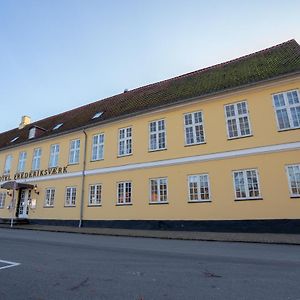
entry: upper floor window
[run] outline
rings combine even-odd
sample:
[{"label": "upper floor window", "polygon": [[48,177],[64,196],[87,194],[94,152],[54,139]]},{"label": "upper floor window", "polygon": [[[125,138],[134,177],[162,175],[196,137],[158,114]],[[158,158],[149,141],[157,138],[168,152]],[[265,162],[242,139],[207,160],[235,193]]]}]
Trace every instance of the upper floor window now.
[{"label": "upper floor window", "polygon": [[73,139],[70,143],[69,160],[69,164],[75,164],[79,163],[80,144],[80,140],[78,139],[74,140]]},{"label": "upper floor window", "polygon": [[235,103],[233,104],[225,105],[225,111],[227,127],[228,138],[230,139],[247,136],[251,135],[251,131],[249,118],[248,113],[247,103],[246,101],[242,101],[242,102]]},{"label": "upper floor window", "polygon": [[149,140],[149,150],[152,151],[157,150],[161,150],[166,149],[166,135],[165,120],[157,120],[159,121],[154,121],[149,123],[149,129],[150,133]]},{"label": "upper floor window", "polygon": [[119,129],[119,156],[123,156],[132,154],[132,128],[130,127],[125,128]]},{"label": "upper floor window", "polygon": [[4,174],[9,174],[11,170],[12,160],[12,155],[7,155],[6,157],[4,169]]},{"label": "upper floor window", "polygon": [[150,179],[150,203],[167,203],[168,199],[167,182],[167,178],[156,178],[154,179]]},{"label": "upper floor window", "polygon": [[6,193],[4,192],[0,192],[0,208],[4,208],[5,207],[5,203]]},{"label": "upper floor window", "polygon": [[32,170],[39,170],[40,168],[40,163],[42,151],[41,148],[35,148],[33,153],[32,166]]},{"label": "upper floor window", "polygon": [[94,114],[92,118],[92,119],[96,119],[102,116],[103,112],[98,112]]},{"label": "upper floor window", "polygon": [[100,205],[101,203],[102,185],[100,184],[93,184],[95,185],[90,185],[89,190],[89,205],[91,206],[96,205]]},{"label": "upper floor window", "polygon": [[45,199],[44,206],[47,207],[53,207],[54,205],[55,193],[55,189],[53,188],[47,188],[45,192]]},{"label": "upper floor window", "polygon": [[184,115],[185,138],[185,144],[188,145],[192,145],[197,144],[204,143],[205,139],[204,134],[204,129],[202,112],[198,111],[200,112],[189,113]]},{"label": "upper floor window", "polygon": [[277,122],[279,130],[291,129],[296,128],[300,128],[300,107],[299,94],[297,90],[290,91],[281,93],[273,95],[273,102],[276,114]]},{"label": "upper floor window", "polygon": [[189,191],[189,201],[192,202],[199,202],[208,201],[210,200],[210,196],[209,179],[208,174],[201,174],[197,175],[192,175],[188,177]]},{"label": "upper floor window", "polygon": [[65,206],[75,206],[76,204],[76,187],[68,187],[66,188],[65,201]]},{"label": "upper floor window", "polygon": [[296,165],[293,165],[287,166],[288,181],[289,183],[290,193],[291,197],[300,197],[300,164]]},{"label": "upper floor window", "polygon": [[93,136],[92,153],[92,161],[100,160],[103,159],[104,155],[104,134],[102,133],[103,134],[98,134]]},{"label": "upper floor window", "polygon": [[53,144],[55,145],[51,145],[50,150],[50,156],[49,163],[49,167],[56,167],[58,166],[59,154],[60,148],[59,144]]},{"label": "upper floor window", "polygon": [[119,182],[118,185],[118,195],[117,204],[131,204],[132,198],[132,186],[131,182]]},{"label": "upper floor window", "polygon": [[28,154],[24,151],[19,153],[19,157],[17,171],[19,172],[23,172],[25,171],[25,167],[27,155]]},{"label": "upper floor window", "polygon": [[249,169],[247,170],[242,170],[234,171],[233,173],[235,192],[235,196],[237,200],[250,199],[256,199],[261,197],[258,177],[258,173],[256,169]]},{"label": "upper floor window", "polygon": [[29,131],[28,139],[31,139],[35,137],[36,131],[36,127],[32,127]]}]

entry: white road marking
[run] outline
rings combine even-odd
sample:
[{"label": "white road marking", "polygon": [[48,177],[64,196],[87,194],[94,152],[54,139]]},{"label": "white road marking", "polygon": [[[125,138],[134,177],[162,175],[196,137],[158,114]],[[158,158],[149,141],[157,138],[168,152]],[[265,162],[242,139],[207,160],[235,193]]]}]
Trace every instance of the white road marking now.
[{"label": "white road marking", "polygon": [[20,265],[20,263],[12,262],[10,261],[0,260],[0,264],[7,264],[4,266],[0,267],[0,270],[8,268],[13,267]]}]

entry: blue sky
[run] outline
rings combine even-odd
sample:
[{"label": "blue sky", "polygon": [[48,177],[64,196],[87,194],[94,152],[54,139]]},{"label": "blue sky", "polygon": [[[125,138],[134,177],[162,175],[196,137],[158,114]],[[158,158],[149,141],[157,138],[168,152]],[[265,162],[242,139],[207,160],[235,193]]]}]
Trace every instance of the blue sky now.
[{"label": "blue sky", "polygon": [[1,113],[0,132],[17,127],[22,115],[29,115],[34,121],[122,92],[126,88],[130,89],[169,78],[244,55],[295,38],[300,44],[300,1],[296,0],[279,1],[275,0],[247,1],[199,1],[188,0],[184,1],[168,0],[137,1],[65,0],[0,0],[0,107]]}]

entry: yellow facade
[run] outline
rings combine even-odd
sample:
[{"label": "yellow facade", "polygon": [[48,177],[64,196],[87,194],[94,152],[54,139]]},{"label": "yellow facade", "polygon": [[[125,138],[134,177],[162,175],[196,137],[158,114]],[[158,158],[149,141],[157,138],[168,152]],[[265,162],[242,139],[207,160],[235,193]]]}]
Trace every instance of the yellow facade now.
[{"label": "yellow facade", "polygon": [[[87,138],[85,179],[83,184],[84,153],[85,135],[82,130],[37,141],[29,141],[25,144],[0,151],[0,176],[4,169],[6,155],[12,155],[11,180],[17,171],[19,153],[23,151],[27,153],[25,172],[30,172],[33,153],[33,149],[40,147],[42,152],[40,169],[48,169],[50,145],[59,144],[60,148],[58,167],[67,166],[67,173],[48,176],[42,176],[17,180],[35,185],[38,193],[32,192],[32,198],[36,198],[36,207],[29,209],[28,220],[80,220],[82,202],[82,220],[175,220],[197,221],[206,220],[259,220],[300,219],[300,198],[290,196],[290,192],[286,166],[300,164],[300,129],[278,131],[272,95],[277,93],[300,89],[300,76],[294,76],[287,79],[277,80],[232,92],[225,93],[215,96],[130,117],[86,129]],[[247,101],[251,131],[251,135],[247,137],[228,139],[224,105]],[[260,193],[259,199],[248,199],[236,201],[233,179],[233,170],[257,169],[258,174]],[[185,145],[184,114],[198,111],[202,112],[204,120],[205,143],[189,146]],[[210,201],[190,203],[189,198],[188,175],[209,174]],[[156,151],[149,151],[149,122],[165,119],[166,131],[166,150]],[[152,178],[167,178],[168,199],[166,204],[150,204],[150,185],[148,181]],[[132,154],[127,156],[118,156],[119,128],[132,127]],[[117,205],[117,182],[130,181],[132,185],[132,200],[130,205]],[[93,135],[104,133],[104,159],[96,161],[91,160]],[[102,184],[101,206],[89,206],[89,188],[90,184]],[[79,164],[68,165],[70,142],[75,139],[80,139],[80,155]],[[72,207],[65,207],[66,187],[76,187],[76,205]],[[46,188],[55,188],[54,207],[44,207]],[[16,213],[6,208],[12,199],[7,194],[4,207],[0,209],[0,218],[9,218]],[[80,198],[84,187],[84,198]]]}]

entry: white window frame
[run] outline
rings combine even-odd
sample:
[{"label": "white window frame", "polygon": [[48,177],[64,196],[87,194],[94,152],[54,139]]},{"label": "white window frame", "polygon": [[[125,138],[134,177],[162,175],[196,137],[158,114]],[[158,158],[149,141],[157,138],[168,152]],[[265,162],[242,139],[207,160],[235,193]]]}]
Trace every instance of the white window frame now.
[{"label": "white window frame", "polygon": [[[298,164],[286,165],[286,172],[288,180],[289,190],[291,199],[292,198],[300,198],[300,181],[299,184],[296,180],[296,188],[299,189],[299,193],[294,193],[292,189],[291,180],[289,170],[289,168],[298,168],[298,172],[300,173],[300,163]],[[293,175],[295,175],[295,171],[293,169]]]},{"label": "white window frame", "polygon": [[32,168],[31,169],[35,171],[35,170],[39,170],[40,168],[40,164],[42,152],[42,150],[39,146],[39,148],[35,148],[33,152],[32,164]]},{"label": "white window frame", "polygon": [[[120,181],[122,182],[117,182],[117,205],[131,205],[132,203],[132,182],[130,181]],[[127,189],[126,191],[127,186],[125,185],[129,185],[130,187],[130,195],[129,202],[125,201],[128,199],[127,194]],[[122,194],[120,199],[119,195],[120,197],[120,188],[122,188]]]},{"label": "white window frame", "polygon": [[[92,140],[92,152],[91,161],[96,161],[105,159],[104,158],[104,133],[100,133],[100,134],[93,135]],[[94,143],[94,139],[97,138],[97,143]],[[101,142],[101,138],[102,136],[102,140]]]},{"label": "white window frame", "polygon": [[[150,198],[149,199],[149,204],[167,204],[169,203],[168,196],[169,198],[168,185],[168,178],[166,177],[162,177],[158,178],[150,178],[149,181],[149,189],[150,193],[149,194]],[[162,201],[161,200],[162,192],[161,194],[160,183],[161,180],[165,180],[166,188],[166,200]],[[157,185],[157,193],[158,191],[157,197],[157,201],[154,201],[152,197],[152,181],[155,181]]]},{"label": "white window frame", "polygon": [[0,209],[3,209],[5,206],[6,193],[4,192],[0,192]]},{"label": "white window frame", "polygon": [[[227,135],[228,140],[252,136],[252,132],[250,118],[248,106],[248,104],[246,100],[242,100],[244,101],[241,101],[224,105],[224,110],[226,123]],[[249,133],[247,134],[242,134],[241,129],[241,123],[239,119],[241,118],[245,118],[246,116],[248,124],[249,129]],[[229,124],[227,123],[232,120],[235,120],[237,129],[237,135],[235,136],[230,136]],[[245,103],[246,107],[246,113],[239,114],[238,109],[238,105],[244,103]],[[229,116],[228,118],[226,108],[231,106],[235,107],[234,108],[234,116]]]},{"label": "white window frame", "polygon": [[25,170],[26,165],[27,153],[26,151],[21,151],[19,154],[18,162],[17,171],[18,172],[24,172]]},{"label": "white window frame", "polygon": [[28,139],[31,139],[35,137],[36,133],[36,127],[31,127],[33,128],[30,128],[28,136]]},{"label": "white window frame", "polygon": [[[277,130],[279,131],[283,131],[300,128],[300,119],[299,122],[299,126],[294,126],[293,124],[293,120],[291,112],[291,109],[294,108],[300,107],[300,94],[298,90],[296,88],[295,90],[291,90],[274,94],[272,94],[273,105],[275,116],[276,121],[277,125]],[[279,122],[277,114],[277,110],[287,109],[286,110],[287,114],[290,126],[291,127],[280,128]],[[289,104],[287,93],[292,93],[296,91],[299,102],[299,104]],[[275,101],[275,96],[278,96],[281,95],[283,96],[284,103],[285,105],[277,107],[276,108]]]},{"label": "white window frame", "polygon": [[[204,120],[204,115],[202,111],[194,111],[196,112],[185,113],[183,116],[184,129],[184,133],[185,145],[187,146],[203,144],[205,143],[205,139]],[[196,126],[200,126],[203,136],[203,140],[199,142],[195,141],[197,140],[196,130]],[[192,128],[192,133],[194,142],[192,143],[188,143],[187,136],[187,130],[190,128]],[[196,114],[200,114],[201,116],[201,122],[197,123],[196,124],[195,117]],[[186,116],[188,116],[190,115],[192,120],[192,124],[186,124]]]},{"label": "white window frame", "polygon": [[[203,173],[201,174],[193,174],[188,176],[188,202],[194,203],[195,202],[211,202],[211,192],[210,185],[209,174],[207,173]],[[192,198],[190,185],[192,177],[197,179],[196,183],[197,185],[197,192],[198,198],[197,200],[193,200]],[[201,186],[202,181],[201,178],[206,178],[206,179],[208,191],[208,198],[203,198],[202,196],[201,189],[203,189],[203,186]]]},{"label": "white window frame", "polygon": [[73,139],[75,140],[71,140],[69,146],[69,163],[70,165],[74,164],[78,164],[79,163],[80,155],[80,139]]},{"label": "white window frame", "polygon": [[6,157],[5,161],[4,170],[4,175],[6,175],[10,174],[11,170],[12,163],[13,157],[11,154],[8,154]]},{"label": "white window frame", "polygon": [[[235,200],[249,200],[262,199],[262,195],[261,192],[259,175],[258,170],[254,168],[250,169],[248,169],[236,170],[232,171],[232,173],[234,192]],[[248,171],[252,172],[254,171],[256,175],[258,190],[259,195],[255,196],[250,196],[249,184],[247,178],[247,173]],[[245,189],[246,196],[244,197],[237,197],[237,187],[235,181],[235,173],[241,173],[243,174],[243,178]]]},{"label": "white window frame", "polygon": [[49,166],[50,168],[57,167],[58,165],[59,160],[60,146],[59,144],[54,144],[50,146],[50,151],[49,162]]},{"label": "white window frame", "polygon": [[[88,206],[101,206],[102,204],[102,184],[98,183],[94,183],[96,184],[90,184],[89,187],[89,191]],[[91,191],[94,186],[95,190],[95,199],[91,199],[91,195],[92,195]],[[99,195],[99,199],[97,199],[97,191],[100,190]]]},{"label": "white window frame", "polygon": [[[166,120],[164,119],[160,119],[158,120],[150,121],[148,126],[149,136],[149,150],[150,152],[155,151],[166,150],[167,148],[167,137],[166,124]],[[164,138],[164,147],[160,146],[159,145],[159,135],[162,134],[163,134]],[[152,148],[151,140],[151,136],[155,134],[156,148]],[[159,122],[163,122],[164,126],[164,129],[160,130],[159,127]],[[155,128],[156,130],[152,132],[151,129],[151,124],[155,124]]]},{"label": "white window frame", "polygon": [[[118,142],[118,155],[119,157],[131,155],[132,153],[132,128],[130,125],[129,127],[121,128],[119,129]],[[123,144],[123,153],[122,153],[121,149],[122,150],[121,144]]]},{"label": "white window frame", "polygon": [[76,206],[77,192],[77,187],[75,186],[67,186],[65,190],[65,206],[68,207],[74,207]]},{"label": "white window frame", "polygon": [[45,190],[45,194],[44,207],[54,207],[55,195],[55,188],[46,188]]}]

